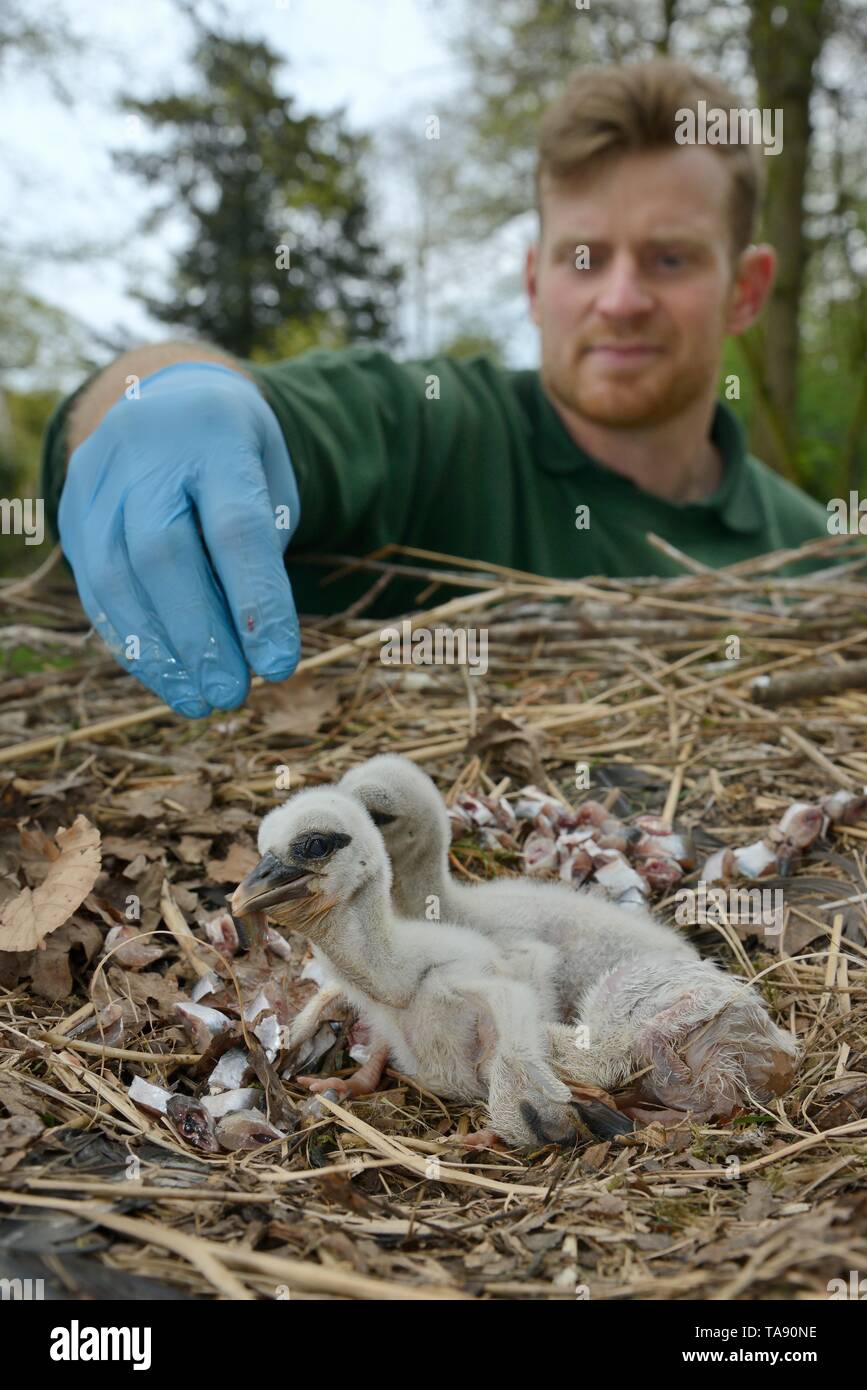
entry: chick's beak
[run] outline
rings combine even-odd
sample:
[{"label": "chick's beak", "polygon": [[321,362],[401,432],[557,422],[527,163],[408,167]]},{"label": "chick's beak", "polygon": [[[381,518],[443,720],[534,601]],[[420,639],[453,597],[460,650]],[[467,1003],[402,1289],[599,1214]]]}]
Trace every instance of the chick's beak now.
[{"label": "chick's beak", "polygon": [[283,862],[269,851],[235,890],[230,903],[233,916],[242,917],[250,913],[264,911],[286,901],[306,896],[310,873],[303,868]]}]

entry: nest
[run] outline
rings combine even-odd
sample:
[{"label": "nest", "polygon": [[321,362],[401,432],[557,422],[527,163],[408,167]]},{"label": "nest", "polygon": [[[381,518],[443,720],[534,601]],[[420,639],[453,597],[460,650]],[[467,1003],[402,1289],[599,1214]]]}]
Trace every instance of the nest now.
[{"label": "nest", "polygon": [[[54,1279],[66,1297],[499,1299],[826,1299],[830,1282],[866,1265],[864,1163],[867,1140],[867,820],[834,824],[755,882],[782,891],[783,917],[770,932],[720,912],[684,926],[677,892],[697,883],[706,857],[767,840],[793,802],[817,806],[837,792],[860,793],[867,782],[867,660],[863,543],[829,540],[711,573],[683,557],[678,579],[557,581],[402,549],[341,563],[372,572],[370,593],[341,617],[304,621],[302,670],[281,687],[257,682],[244,708],[191,725],[152,701],[87,635],[73,590],[55,571],[0,589],[7,645],[45,653],[45,669],[1,679],[0,769],[0,1276]],[[445,1102],[390,1070],[375,1095],[343,1105],[310,1098],[282,1069],[278,1042],[263,1025],[288,1021],[316,988],[302,973],[305,943],[235,950],[224,899],[253,864],[260,816],[290,789],[331,780],[360,760],[385,750],[407,754],[425,766],[457,813],[452,869],[470,880],[523,871],[521,836],[480,834],[459,807],[496,804],[529,784],[574,809],[593,797],[625,823],[659,816],[696,849],[680,881],[652,884],[649,905],[730,972],[757,982],[777,1022],[797,1036],[803,1059],[789,1091],[771,1106],[746,1106],[725,1122],[651,1123],[629,1135],[528,1154],[471,1151],[460,1141],[484,1113]],[[410,621],[431,631],[442,625],[487,632],[487,675],[462,665],[383,665],[380,632],[364,615],[396,574],[418,577],[420,602],[435,602],[442,585],[458,595]],[[248,1147],[205,1143],[195,1121],[219,1058],[238,1046],[248,1051],[264,1124]],[[324,1070],[350,1069],[351,1020],[336,1014],[313,1062]],[[194,993],[224,1012],[230,1025],[216,1036],[192,1034],[175,1007]],[[155,1113],[130,1096],[171,1091],[171,1113]]]}]

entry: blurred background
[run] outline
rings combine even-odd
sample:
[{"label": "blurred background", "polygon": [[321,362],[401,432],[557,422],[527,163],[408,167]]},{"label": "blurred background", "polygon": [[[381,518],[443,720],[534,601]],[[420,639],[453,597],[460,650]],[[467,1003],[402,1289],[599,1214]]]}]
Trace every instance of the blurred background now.
[{"label": "blurred background", "polygon": [[[524,249],[535,233],[532,184],[534,138],[539,114],[575,66],[671,53],[727,77],[747,105],[784,109],[784,153],[766,161],[769,183],[763,235],[781,256],[777,291],[759,330],[731,345],[724,368],[741,378],[740,411],[757,454],[823,501],[864,486],[867,420],[867,11],[862,0],[718,0],[525,0],[149,0],[143,5],[108,7],[103,0],[0,0],[0,79],[3,95],[0,244],[0,497],[34,495],[41,433],[53,405],[88,373],[134,343],[171,336],[203,337],[259,361],[288,356],[318,344],[379,342],[401,356],[484,351],[512,366],[536,365],[536,339],[520,288]],[[33,569],[41,552],[4,537],[4,570]]]}]

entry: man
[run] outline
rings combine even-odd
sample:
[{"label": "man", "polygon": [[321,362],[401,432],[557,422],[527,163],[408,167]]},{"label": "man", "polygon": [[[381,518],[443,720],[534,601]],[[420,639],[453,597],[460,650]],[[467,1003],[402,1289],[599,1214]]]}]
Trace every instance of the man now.
[{"label": "man", "polygon": [[[87,613],[123,664],[180,712],[193,718],[243,701],[251,668],[270,679],[284,679],[298,663],[299,641],[292,590],[303,612],[338,610],[371,580],[357,575],[322,590],[323,569],[303,564],[305,551],[362,554],[391,540],[554,576],[659,574],[677,569],[645,537],[651,531],[714,568],[828,533],[823,509],[747,454],[735,418],[715,399],[724,340],[754,324],[771,290],[775,262],[772,248],[752,245],[765,155],[756,145],[679,145],[679,111],[739,106],[728,88],[677,63],[661,62],[579,72],[541,125],[538,168],[539,241],[528,254],[526,279],[533,316],[541,331],[541,370],[508,372],[483,359],[396,363],[377,350],[318,351],[262,368],[235,361],[215,347],[175,343],[131,350],[82,387],[49,423],[43,486],[51,516],[59,503],[59,532]],[[391,584],[378,611],[412,605],[418,585]]]}]

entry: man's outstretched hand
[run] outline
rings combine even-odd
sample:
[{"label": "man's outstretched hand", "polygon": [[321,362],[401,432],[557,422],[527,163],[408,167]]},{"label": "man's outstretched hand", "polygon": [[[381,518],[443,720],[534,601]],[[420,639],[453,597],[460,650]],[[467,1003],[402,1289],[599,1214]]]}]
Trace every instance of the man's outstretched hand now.
[{"label": "man's outstretched hand", "polygon": [[242,704],[249,687],[249,668],[270,680],[285,679],[296,667],[300,652],[300,630],[282,555],[299,521],[299,496],[288,452],[274,413],[247,376],[215,363],[181,362],[142,379],[139,398],[122,397],[71,456],[58,514],[61,543],[74,572],[83,607],[118,661],[178,712],[191,718]]}]

